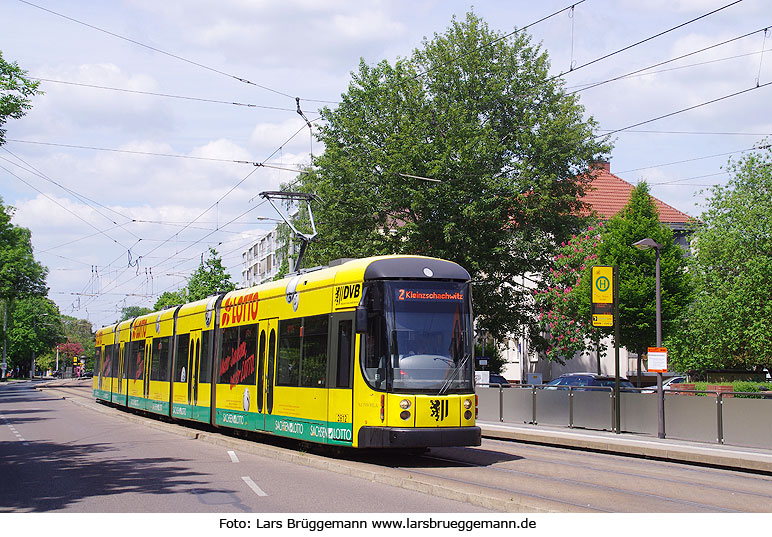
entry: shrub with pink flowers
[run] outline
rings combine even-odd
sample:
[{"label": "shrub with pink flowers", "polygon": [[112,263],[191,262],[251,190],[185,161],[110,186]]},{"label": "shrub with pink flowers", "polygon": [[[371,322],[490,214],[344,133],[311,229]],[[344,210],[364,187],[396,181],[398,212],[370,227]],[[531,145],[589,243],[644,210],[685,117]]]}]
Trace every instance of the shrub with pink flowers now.
[{"label": "shrub with pink flowers", "polygon": [[597,248],[601,240],[600,232],[602,223],[588,228],[584,233],[572,236],[571,240],[562,244],[552,261],[553,265],[541,286],[534,291],[534,297],[538,319],[538,335],[532,338],[538,349],[544,352],[549,360],[563,364],[577,353],[595,347],[602,334],[598,329],[592,327],[590,320],[590,312],[587,307],[587,300],[583,300],[583,294],[589,293],[590,272],[592,265],[597,264]]}]

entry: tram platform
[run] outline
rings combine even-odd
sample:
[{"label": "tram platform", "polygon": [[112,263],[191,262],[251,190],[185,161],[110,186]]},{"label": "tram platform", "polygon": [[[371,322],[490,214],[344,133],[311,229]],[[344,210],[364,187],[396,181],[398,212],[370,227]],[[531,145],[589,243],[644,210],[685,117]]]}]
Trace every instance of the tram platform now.
[{"label": "tram platform", "polygon": [[621,433],[576,428],[556,427],[540,425],[482,422],[478,420],[477,425],[481,427],[483,438],[502,439],[546,445],[556,446],[687,463],[748,470],[772,474],[772,446],[766,449],[762,448],[720,444],[712,444],[667,438],[663,439],[643,434]]}]

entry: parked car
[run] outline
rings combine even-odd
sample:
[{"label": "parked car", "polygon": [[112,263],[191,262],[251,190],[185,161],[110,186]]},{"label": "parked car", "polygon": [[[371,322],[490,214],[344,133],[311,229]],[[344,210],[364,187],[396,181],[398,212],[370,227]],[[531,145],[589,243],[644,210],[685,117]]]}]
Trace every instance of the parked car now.
[{"label": "parked car", "polygon": [[[616,382],[615,377],[595,374],[591,373],[569,373],[560,376],[547,383],[545,389],[567,389],[572,386],[575,389],[591,389],[594,387],[614,387]],[[633,384],[625,378],[620,377],[620,388],[634,388]]]},{"label": "parked car", "polygon": [[[677,384],[685,383],[687,379],[683,376],[675,376],[663,381],[663,390],[668,390],[672,387]],[[655,385],[641,390],[641,393],[656,393],[657,389],[656,385]]]},{"label": "parked car", "polygon": [[510,383],[500,374],[491,373],[489,376],[489,386],[494,387],[499,387],[507,388],[511,387]]}]

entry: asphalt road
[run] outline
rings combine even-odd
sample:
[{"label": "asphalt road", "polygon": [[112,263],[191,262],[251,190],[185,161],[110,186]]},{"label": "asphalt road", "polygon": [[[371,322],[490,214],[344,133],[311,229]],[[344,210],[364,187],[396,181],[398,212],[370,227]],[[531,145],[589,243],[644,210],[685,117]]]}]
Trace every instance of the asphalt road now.
[{"label": "asphalt road", "polygon": [[420,456],[391,453],[305,451],[296,444],[234,438],[221,433],[164,423],[94,403],[87,385],[35,390],[28,384],[0,387],[0,460],[10,460],[11,490],[0,490],[0,512],[56,511],[105,512],[178,512],[457,513],[480,512],[683,513],[772,513],[772,478],[769,474],[504,440],[485,439],[479,448],[436,448]]},{"label": "asphalt road", "polygon": [[482,507],[293,463],[195,439],[127,420],[121,411],[98,412],[63,399],[61,391],[35,390],[33,383],[14,383],[0,387],[0,459],[3,471],[0,493],[0,512],[173,513],[196,512],[258,513],[315,512],[342,513],[481,512]]}]

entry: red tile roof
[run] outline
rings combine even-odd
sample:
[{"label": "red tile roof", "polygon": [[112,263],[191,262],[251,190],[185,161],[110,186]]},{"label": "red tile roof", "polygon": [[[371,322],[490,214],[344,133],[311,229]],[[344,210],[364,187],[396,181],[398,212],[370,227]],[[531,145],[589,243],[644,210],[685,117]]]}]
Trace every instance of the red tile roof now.
[{"label": "red tile roof", "polygon": [[[581,199],[591,207],[604,220],[608,220],[624,208],[628,202],[634,186],[610,172],[610,164],[606,162],[600,162],[589,190]],[[685,224],[694,220],[693,218],[652,196],[659,213],[660,221],[666,224]]]}]

